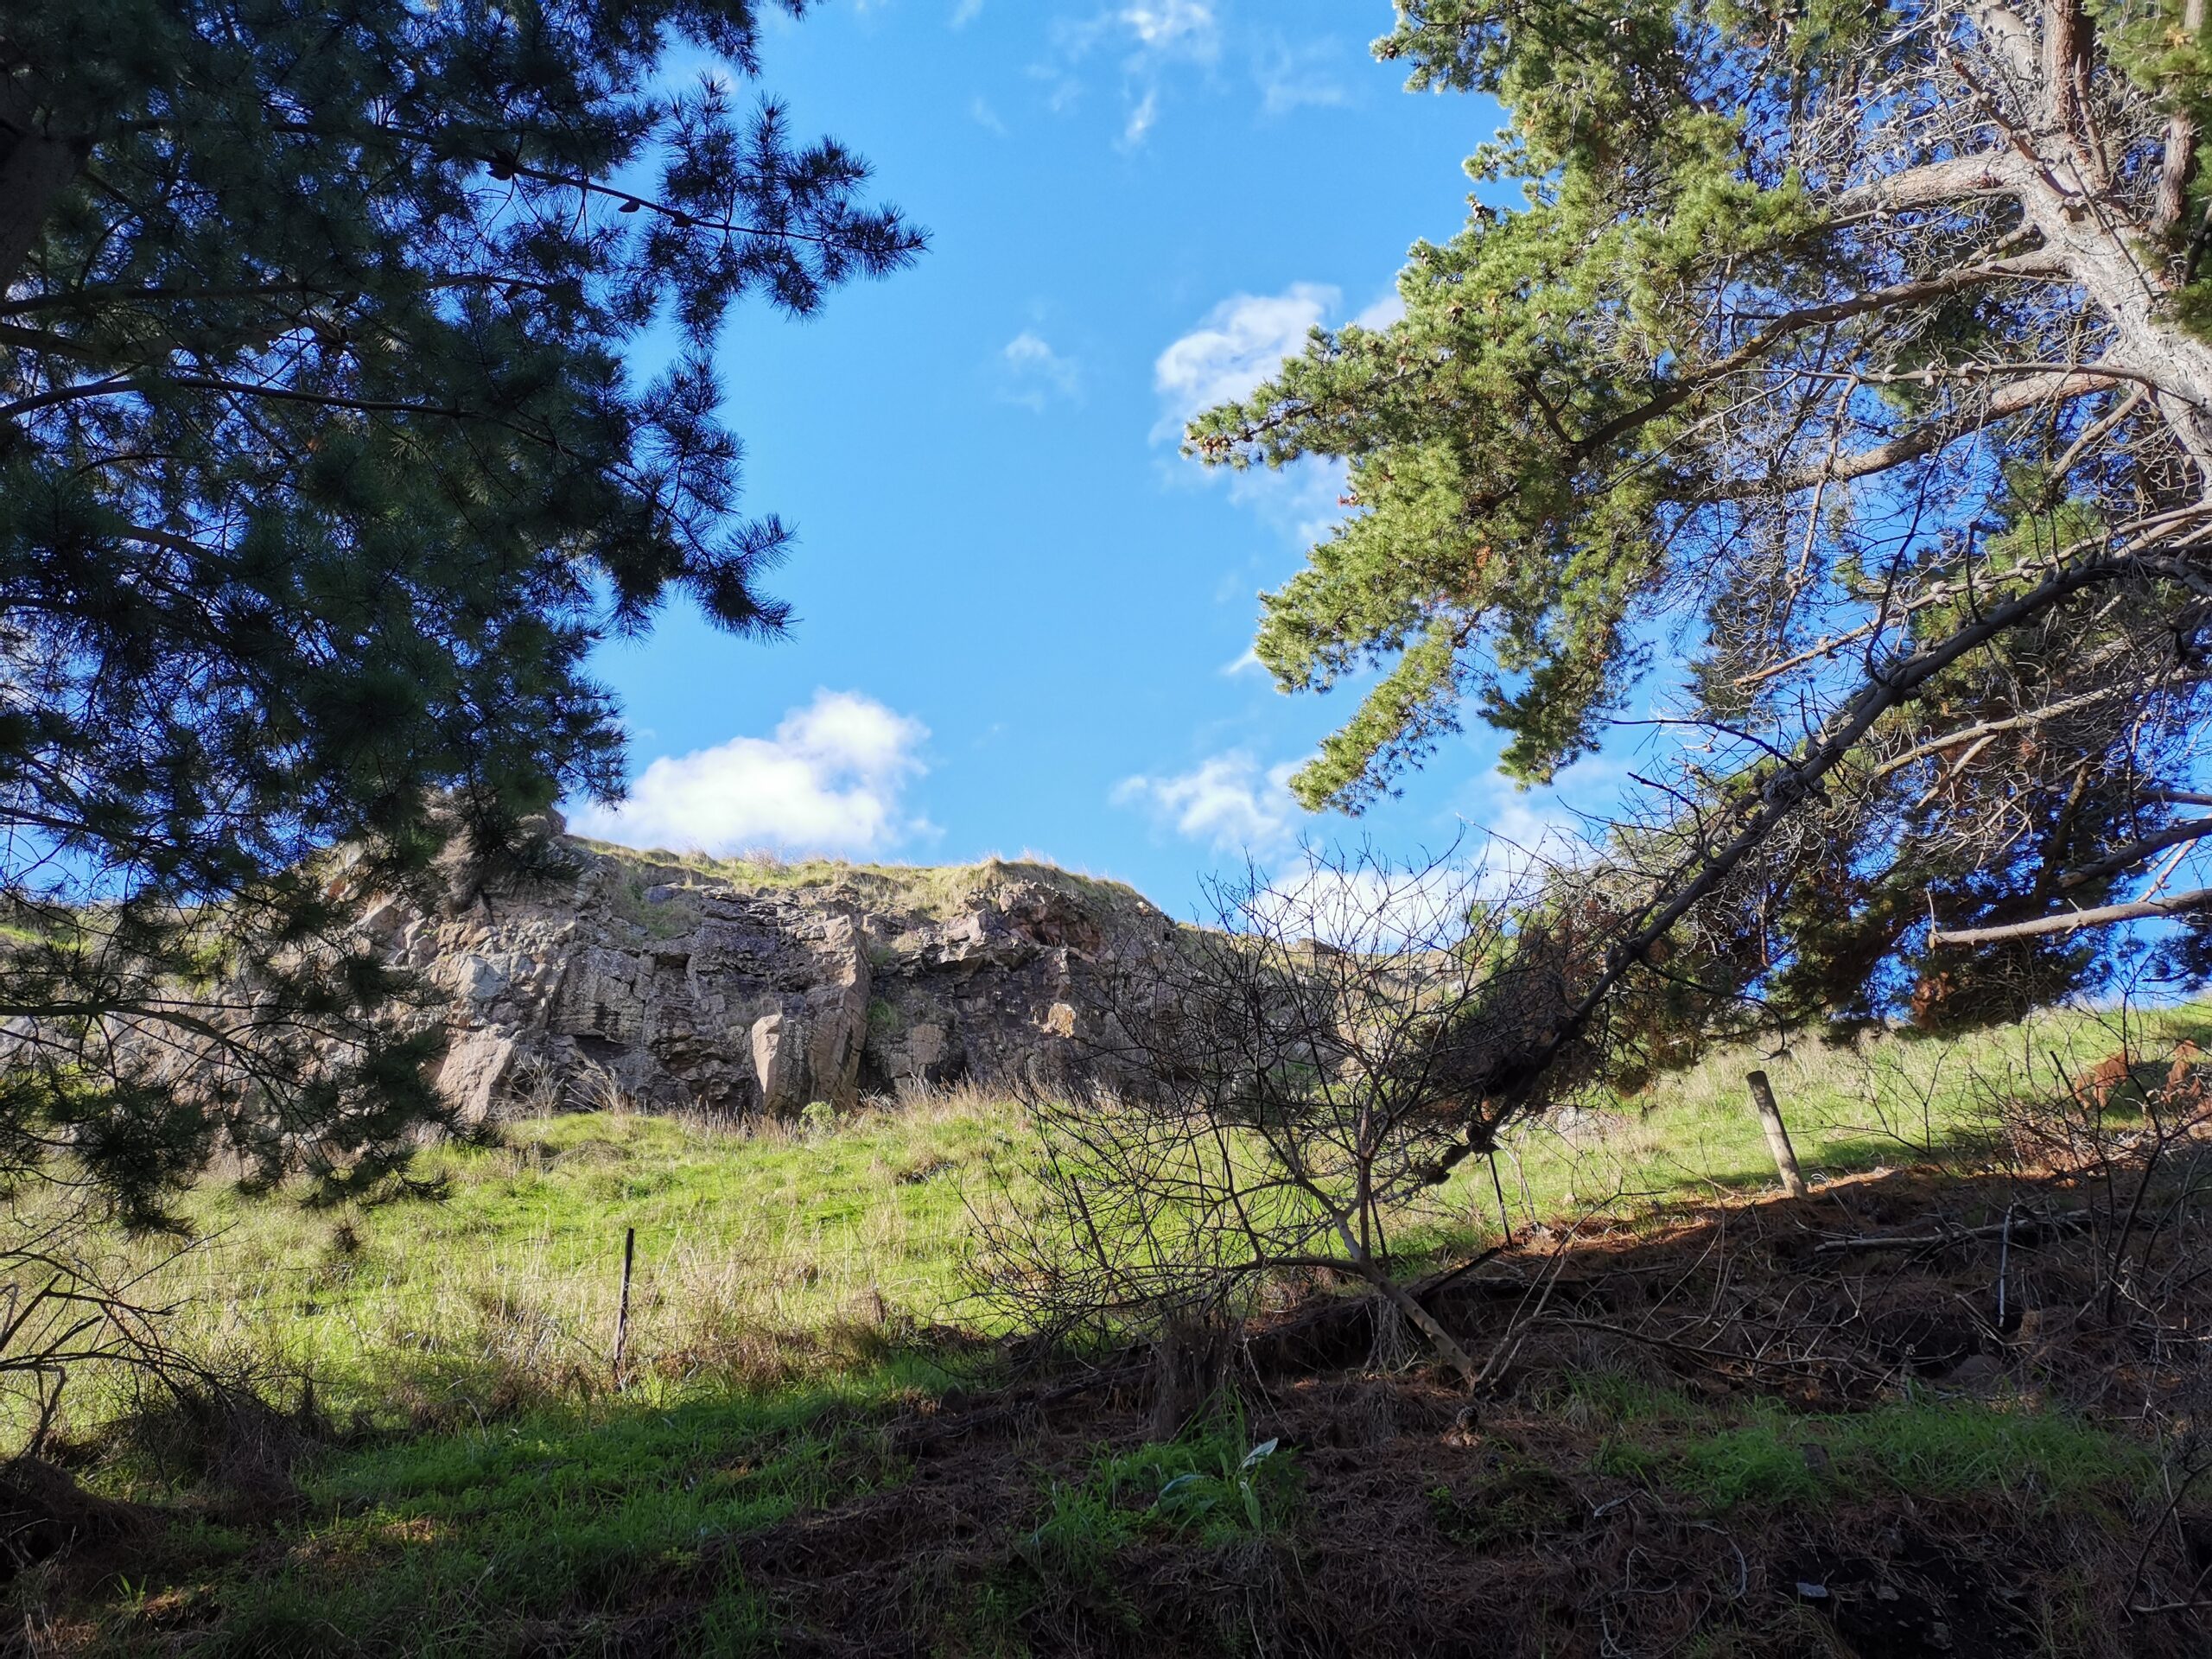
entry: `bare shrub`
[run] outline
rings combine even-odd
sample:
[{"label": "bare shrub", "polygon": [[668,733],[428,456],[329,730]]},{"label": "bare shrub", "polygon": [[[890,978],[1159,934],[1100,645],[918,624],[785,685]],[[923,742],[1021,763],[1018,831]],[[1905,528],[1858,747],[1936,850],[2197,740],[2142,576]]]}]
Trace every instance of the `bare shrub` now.
[{"label": "bare shrub", "polygon": [[194,1370],[166,1340],[162,1322],[175,1309],[147,1300],[143,1288],[189,1245],[181,1244],[149,1263],[130,1264],[113,1250],[102,1251],[93,1223],[73,1207],[44,1215],[11,1217],[0,1230],[0,1427],[8,1456],[37,1455],[60,1416],[65,1387],[78,1372],[119,1368],[166,1382]]},{"label": "bare shrub", "polygon": [[1396,1280],[1391,1243],[1470,1154],[1494,1152],[1498,1128],[1568,1085],[1579,1071],[1560,1036],[1574,986],[1571,931],[1498,893],[1483,871],[1443,858],[1402,868],[1366,852],[1308,857],[1292,880],[1273,882],[1251,871],[1211,891],[1215,928],[1182,931],[1156,950],[1104,965],[1104,1028],[1082,1034],[1079,1073],[1030,1076],[1024,1090],[1037,1194],[978,1215],[982,1294],[1019,1322],[1058,1338],[1107,1332],[1147,1338],[1180,1353],[1209,1346],[1199,1332],[1249,1312],[1271,1277],[1300,1273],[1363,1281],[1471,1382],[1480,1370],[1457,1341]]},{"label": "bare shrub", "polygon": [[603,1112],[615,1117],[627,1116],[632,1109],[632,1100],[625,1084],[611,1068],[594,1061],[586,1061],[576,1068],[567,1087],[582,1110]]}]

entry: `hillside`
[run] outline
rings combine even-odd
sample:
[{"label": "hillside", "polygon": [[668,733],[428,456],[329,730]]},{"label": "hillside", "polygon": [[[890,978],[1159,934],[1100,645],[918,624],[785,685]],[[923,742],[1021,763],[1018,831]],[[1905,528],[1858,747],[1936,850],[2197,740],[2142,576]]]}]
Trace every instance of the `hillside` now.
[{"label": "hillside", "polygon": [[[1236,1399],[1162,1431],[1143,1354],[1033,1375],[965,1293],[975,1211],[1022,1199],[1019,1113],[976,1090],[740,1128],[714,1116],[595,1112],[512,1122],[498,1147],[435,1152],[444,1199],[329,1215],[210,1186],[194,1199],[199,1243],[141,1247],[147,1294],[179,1300],[190,1346],[283,1408],[245,1414],[205,1396],[85,1395],[54,1450],[96,1488],[160,1506],[159,1519],[12,1582],[31,1652],[227,1653],[1316,1652],[2047,1654],[2190,1653],[2203,1633],[2190,1609],[2123,1617],[2172,1594],[2201,1515],[2178,1424],[2197,1373],[2169,1333],[2199,1328],[2196,1229],[2165,1185],[2128,1254],[2128,1291],[2158,1311],[2107,1319],[2097,1304],[2110,1241],[2031,1226],[2098,1203],[2098,1180],[2023,1160],[1993,1107],[2094,1069],[2115,1039],[2107,1022],[2056,1017],[1961,1050],[1885,1037],[1852,1051],[1719,1056],[1654,1095],[1521,1135],[1502,1163],[1516,1241],[1433,1300],[1498,1367],[1471,1401],[1352,1301],[1294,1279],[1246,1345]],[[1430,1274],[1503,1243],[1488,1173],[1454,1183],[1403,1250],[1405,1271]],[[1781,1200],[1739,1082],[1754,1058],[1776,1078],[1815,1194]],[[639,1237],[623,1388],[611,1353],[625,1229]],[[2144,1046],[2212,1033],[2212,1018],[2190,1008],[2129,1033]],[[2009,1253],[2010,1326],[1991,1304],[2000,1242]]]}]

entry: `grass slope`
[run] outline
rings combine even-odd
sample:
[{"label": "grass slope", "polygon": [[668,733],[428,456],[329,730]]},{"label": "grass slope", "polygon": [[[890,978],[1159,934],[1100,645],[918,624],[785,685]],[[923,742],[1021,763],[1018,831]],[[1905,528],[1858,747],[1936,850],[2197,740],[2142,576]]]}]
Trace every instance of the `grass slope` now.
[{"label": "grass slope", "polygon": [[[176,1300],[189,1343],[265,1377],[315,1377],[320,1412],[340,1425],[275,1505],[241,1504],[199,1479],[222,1459],[206,1430],[171,1413],[120,1437],[102,1426],[118,1398],[86,1389],[67,1427],[89,1477],[111,1489],[168,1499],[194,1516],[86,1592],[30,1572],[9,1588],[38,1651],[425,1654],[563,1651],[764,1652],[796,1614],[752,1542],[819,1514],[897,1504],[918,1472],[882,1427],[954,1388],[971,1203],[1007,1201],[986,1181],[1017,1144],[1013,1109],[978,1094],[869,1109],[814,1133],[604,1113],[516,1123],[502,1148],[430,1152],[445,1198],[332,1215],[210,1185],[192,1201],[200,1240],[173,1257],[136,1246],[153,1296]],[[1437,1452],[1433,1431],[1407,1472],[1438,1549],[1512,1535],[1542,1545],[1568,1489],[1582,1508],[1640,1490],[1662,1494],[1688,1528],[1911,1501],[2117,1518],[2144,1501],[2150,1462],[2125,1433],[2031,1403],[1897,1395],[1869,1412],[1701,1397],[1594,1357],[1522,1414],[1548,1439],[1536,1476]],[[1571,1122],[1523,1130],[1500,1170],[1517,1227],[1598,1213],[1643,1226],[1669,1209],[1770,1187],[1774,1174],[1740,1078],[1756,1063],[1773,1077],[1808,1171],[1827,1176],[1930,1160],[1968,1166],[1995,1093],[2088,1070],[2119,1043],[2113,1022],[2070,1014],[1960,1048],[1892,1039],[1776,1057],[1722,1054],[1641,1101],[1606,1103]],[[1147,1449],[1128,1418],[1014,1451],[994,1465],[974,1524],[997,1540],[971,1582],[933,1592],[933,1651],[1027,1652],[1104,1583],[1103,1563],[1182,1550],[1256,1573],[1339,1500],[1315,1446],[1342,1433],[1342,1409],[1262,1454],[1262,1424],[1204,1425],[1178,1450]],[[1486,1168],[1456,1180],[1409,1248],[1446,1255],[1496,1238],[1498,1204]],[[638,1230],[627,1390],[608,1387],[621,1241]],[[2152,1017],[2153,1036],[2212,1038],[2212,1014],[2192,1007]]]},{"label": "grass slope", "polygon": [[[317,1376],[331,1404],[432,1422],[465,1420],[487,1390],[507,1404],[553,1384],[588,1395],[607,1380],[625,1229],[639,1235],[630,1344],[635,1370],[663,1399],[819,1374],[816,1349],[843,1353],[855,1331],[972,1322],[960,1278],[972,1239],[970,1205],[1005,1200],[992,1181],[1020,1144],[1016,1108],[963,1090],[925,1101],[874,1106],[824,1129],[601,1112],[516,1122],[499,1148],[430,1150],[423,1168],[445,1183],[444,1199],[327,1214],[209,1186],[191,1206],[200,1240],[151,1275],[146,1294],[184,1305],[184,1335],[200,1351]],[[1970,1165],[2000,1087],[2042,1088],[2090,1070],[2122,1037],[2110,1023],[2076,1014],[1984,1038],[1970,1047],[1884,1038],[1839,1050],[1802,1044],[1783,1057],[1721,1053],[1640,1099],[1520,1129],[1499,1166],[1516,1227],[1598,1212],[1632,1220],[1672,1205],[1770,1187],[1776,1173],[1741,1082],[1746,1068],[1764,1064],[1783,1103],[1802,1164],[1815,1178],[1943,1159]],[[1405,1242],[1413,1255],[1471,1252],[1498,1238],[1497,1197],[1486,1166],[1465,1166]],[[2191,1006],[2151,1017],[2133,1039],[2191,1036],[2212,1048],[2212,1011]],[[166,1246],[150,1245],[137,1264],[151,1267]]]}]

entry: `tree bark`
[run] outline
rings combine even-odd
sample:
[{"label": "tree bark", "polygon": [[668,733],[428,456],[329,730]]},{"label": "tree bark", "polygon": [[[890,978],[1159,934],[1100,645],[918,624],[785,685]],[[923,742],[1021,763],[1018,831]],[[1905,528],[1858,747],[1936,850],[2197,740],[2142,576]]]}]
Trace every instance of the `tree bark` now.
[{"label": "tree bark", "polygon": [[1764,1071],[1752,1071],[1746,1079],[1756,1110],[1760,1117],[1770,1152],[1775,1162],[1786,1195],[1795,1199],[1807,1195],[1808,1189],[1768,1077]]},{"label": "tree bark", "polygon": [[1929,936],[1929,945],[1972,945],[2113,925],[2133,920],[2178,916],[2212,906],[2212,888],[2202,888],[2160,898],[2139,900],[2014,923],[1953,931],[1935,930]]},{"label": "tree bark", "polygon": [[[2152,228],[2159,235],[2170,235],[2179,224],[2185,211],[2188,188],[2195,172],[2196,138],[2196,121],[2184,111],[2177,110],[2169,117],[2164,133],[2159,184]],[[2183,29],[2192,37],[2202,32],[2204,0],[2188,0],[2183,10]]]},{"label": "tree bark", "polygon": [[26,116],[19,124],[13,118],[17,111],[0,110],[0,142],[8,147],[0,161],[0,296],[9,293],[60,194],[81,170],[91,148],[86,140],[54,137]]}]

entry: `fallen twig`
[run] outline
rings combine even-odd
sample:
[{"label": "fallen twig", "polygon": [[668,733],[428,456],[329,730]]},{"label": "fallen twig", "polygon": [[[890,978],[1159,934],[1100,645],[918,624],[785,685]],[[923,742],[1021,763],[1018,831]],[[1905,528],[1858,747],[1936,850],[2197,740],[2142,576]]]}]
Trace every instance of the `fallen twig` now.
[{"label": "fallen twig", "polygon": [[1861,1235],[1825,1240],[1815,1246],[1815,1255],[1825,1255],[1872,1251],[1930,1248],[2007,1236],[2024,1244],[2033,1241],[2041,1228],[2061,1233],[2087,1230],[2089,1211],[2081,1210],[2046,1217],[2015,1218],[1971,1227],[1952,1224],[1933,1233],[1906,1235]]}]

